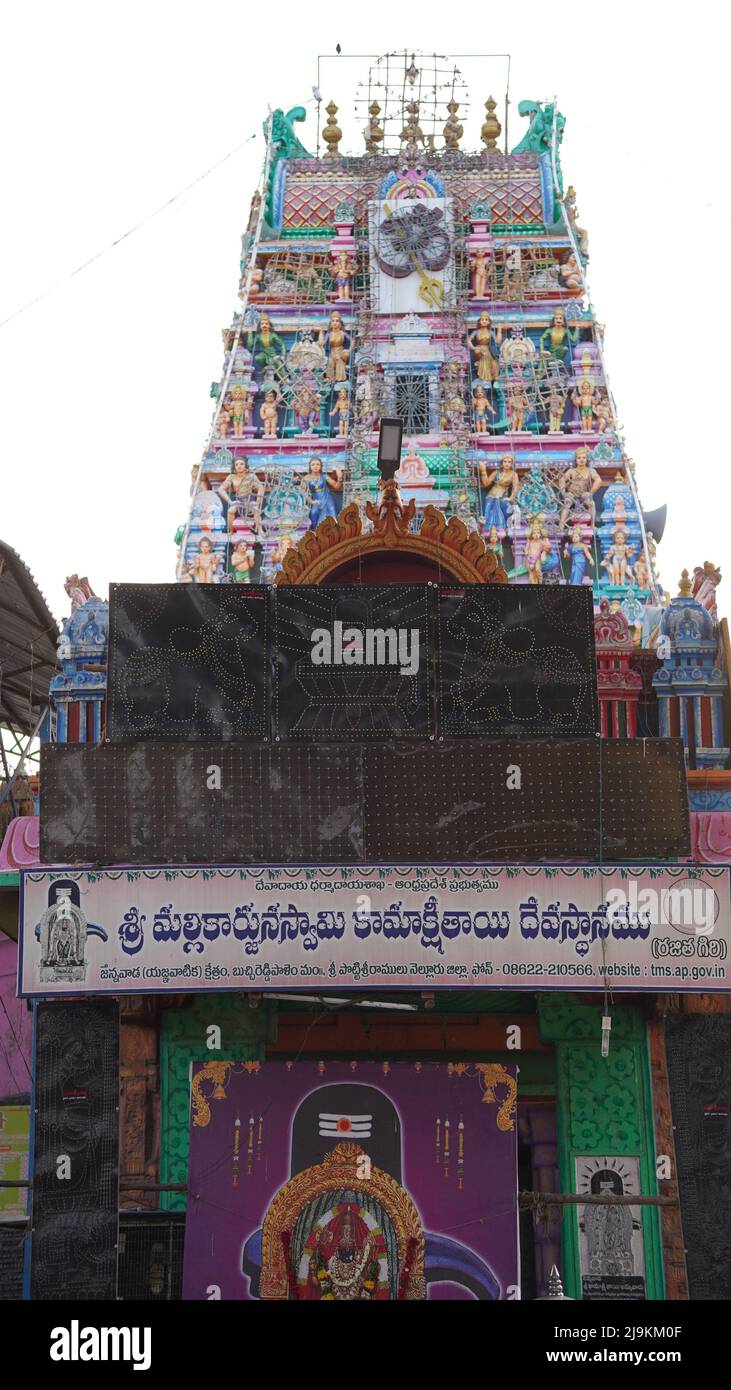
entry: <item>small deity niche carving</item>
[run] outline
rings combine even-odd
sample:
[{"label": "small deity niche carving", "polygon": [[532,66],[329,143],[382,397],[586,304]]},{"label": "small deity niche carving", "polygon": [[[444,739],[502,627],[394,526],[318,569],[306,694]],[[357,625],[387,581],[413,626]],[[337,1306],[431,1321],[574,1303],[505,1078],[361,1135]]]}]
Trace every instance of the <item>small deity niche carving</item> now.
[{"label": "small deity niche carving", "polygon": [[630,562],[636,548],[627,544],[628,539],[626,530],[621,526],[616,526],[613,532],[612,543],[600,564],[607,570],[609,582],[614,587],[627,586],[634,578],[634,571]]}]

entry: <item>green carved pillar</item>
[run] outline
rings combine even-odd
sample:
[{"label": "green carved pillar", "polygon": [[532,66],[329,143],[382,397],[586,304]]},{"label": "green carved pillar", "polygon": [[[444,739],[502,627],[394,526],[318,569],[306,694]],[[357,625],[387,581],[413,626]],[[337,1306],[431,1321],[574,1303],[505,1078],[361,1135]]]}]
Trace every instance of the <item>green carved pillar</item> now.
[{"label": "green carved pillar", "polygon": [[[265,1046],[276,1039],[276,1006],[262,998],[255,1009],[251,1008],[247,998],[239,995],[219,994],[197,998],[192,1006],[165,1010],[162,1015],[160,1042],[161,1110],[160,1158],[160,1182],[165,1183],[185,1183],[188,1177],[190,1090],[191,1063],[195,1061],[263,1061]],[[186,1198],[184,1193],[162,1193],[161,1208],[171,1210],[186,1209]],[[221,1029],[221,1048],[213,1051],[208,1047],[211,1025]]]},{"label": "green carved pillar", "polygon": [[[612,1025],[608,1058],[601,1057],[601,1005],[582,1003],[570,995],[557,993],[539,996],[540,1037],[556,1045],[558,1145],[561,1192],[576,1192],[576,1159],[594,1155],[629,1159],[628,1169],[638,1162],[640,1195],[657,1195],[651,1080],[646,1025],[640,1008],[632,1006],[611,1006]],[[655,1300],[665,1298],[657,1207],[642,1207],[646,1298]],[[568,1296],[581,1299],[579,1209],[572,1205],[563,1211],[563,1283]]]}]

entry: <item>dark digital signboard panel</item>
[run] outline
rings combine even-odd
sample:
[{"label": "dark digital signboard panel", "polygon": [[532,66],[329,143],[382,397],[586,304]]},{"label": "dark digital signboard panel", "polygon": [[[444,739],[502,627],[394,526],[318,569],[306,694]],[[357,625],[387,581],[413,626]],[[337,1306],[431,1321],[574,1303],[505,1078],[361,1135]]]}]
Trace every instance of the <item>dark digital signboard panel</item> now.
[{"label": "dark digital signboard panel", "polygon": [[663,860],[690,854],[688,805],[681,740],[604,740],[596,739],[458,740],[441,743],[294,745],[213,744],[45,745],[41,753],[41,862],[45,864],[201,864],[405,862],[515,862]]}]

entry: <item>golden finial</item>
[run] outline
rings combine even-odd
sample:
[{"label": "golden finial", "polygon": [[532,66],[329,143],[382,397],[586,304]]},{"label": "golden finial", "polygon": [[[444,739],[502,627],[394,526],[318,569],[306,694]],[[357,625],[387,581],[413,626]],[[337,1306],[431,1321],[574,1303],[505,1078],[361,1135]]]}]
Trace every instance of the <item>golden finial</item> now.
[{"label": "golden finial", "polygon": [[338,108],[332,100],[326,108],[328,118],[323,133],[323,138],[327,147],[327,157],[338,157],[340,152],[338,148],[339,142],[342,137],[342,131],[338,125],[336,119]]},{"label": "golden finial", "polygon": [[488,150],[492,151],[497,149],[497,140],[501,133],[502,128],[500,123],[495,114],[497,104],[491,95],[486,101],[485,106],[488,114],[481,128],[481,137]]},{"label": "golden finial", "polygon": [[411,101],[406,105],[407,119],[401,134],[401,140],[407,147],[407,152],[416,153],[419,143],[423,144],[424,137],[423,132],[419,124],[419,102]]},{"label": "golden finial", "polygon": [[687,598],[691,596],[692,584],[688,570],[684,568],[679,583],[679,592],[678,597]]},{"label": "golden finial", "polygon": [[381,110],[380,106],[376,100],[369,107],[370,120],[365,134],[366,148],[369,153],[377,153],[379,144],[384,140],[384,132],[378,120]]},{"label": "golden finial", "polygon": [[448,104],[447,108],[450,114],[444,126],[444,135],[446,147],[455,150],[459,148],[459,142],[463,134],[463,127],[457,118],[456,114],[459,109],[459,104],[452,98]]}]

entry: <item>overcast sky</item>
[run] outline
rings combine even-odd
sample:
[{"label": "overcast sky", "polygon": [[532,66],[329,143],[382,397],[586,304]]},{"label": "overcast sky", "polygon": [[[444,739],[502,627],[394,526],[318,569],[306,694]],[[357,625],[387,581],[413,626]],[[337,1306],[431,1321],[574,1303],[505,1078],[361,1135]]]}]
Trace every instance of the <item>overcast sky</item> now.
[{"label": "overcast sky", "polygon": [[[174,579],[176,527],[186,519],[191,468],[199,459],[212,414],[208,386],[221,372],[221,331],[236,307],[240,240],[264,153],[261,127],[268,108],[306,103],[317,78],[317,55],[411,48],[463,53],[485,49],[512,54],[510,147],[524,134],[516,103],[557,97],[567,121],[562,154],[565,181],[576,186],[581,225],[590,231],[590,291],[606,333],[606,363],[645,508],[669,503],[669,523],[659,554],[661,579],[674,594],[681,569],[712,558],[727,575],[719,596],[722,612],[730,605],[728,398],[724,364],[729,358],[729,235],[728,6],[706,0],[687,6],[643,0],[549,4],[541,0],[477,7],[375,1],[341,8],[282,0],[270,8],[216,0],[201,4],[149,0],[8,4],[2,6],[0,321],[61,279],[63,286],[0,329],[0,464],[2,472],[0,535],[22,554],[58,617],[69,611],[62,580],[73,570],[88,576],[98,594],[113,580],[162,581]],[[363,150],[350,98],[369,65],[332,57],[320,65],[322,96],[342,101],[343,149]],[[257,137],[148,225],[71,280],[69,274],[253,134]],[[473,110],[491,93],[503,101],[506,63],[486,60],[468,66]],[[314,150],[314,107],[300,137]]]}]

